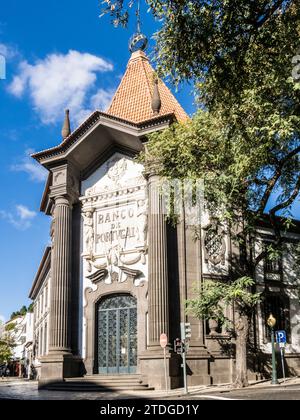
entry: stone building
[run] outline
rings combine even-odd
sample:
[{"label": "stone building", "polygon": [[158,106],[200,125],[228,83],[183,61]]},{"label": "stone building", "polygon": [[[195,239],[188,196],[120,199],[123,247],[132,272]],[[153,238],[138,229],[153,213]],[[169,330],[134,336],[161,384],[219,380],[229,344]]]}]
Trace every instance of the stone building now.
[{"label": "stone building", "polygon": [[[207,219],[200,234],[195,238],[194,231],[182,220],[175,228],[168,225],[164,216],[158,185],[159,179],[154,170],[147,170],[133,158],[143,149],[148,134],[167,128],[175,121],[185,122],[188,116],[163,82],[157,79],[146,55],[141,49],[132,53],[124,76],[107,112],[96,111],[75,130],[71,133],[68,111],[65,119],[62,142],[56,147],[34,154],[33,158],[50,171],[41,204],[41,211],[52,217],[51,234],[52,245],[46,250],[30,295],[35,302],[35,338],[41,364],[41,384],[62,381],[66,378],[99,375],[99,381],[107,375],[138,375],[145,383],[158,389],[165,387],[163,351],[160,346],[160,334],[166,332],[170,343],[167,359],[167,374],[169,387],[177,387],[182,385],[181,358],[172,351],[172,341],[180,335],[180,322],[191,322],[192,335],[187,359],[189,383],[194,385],[227,382],[233,379],[235,366],[233,354],[225,350],[232,342],[230,335],[212,322],[201,321],[185,315],[185,300],[192,296],[193,285],[214,278],[230,279],[233,244],[229,231],[225,228],[215,232],[212,220]],[[279,327],[289,330],[288,362],[292,368],[299,371],[299,306],[295,293],[295,275],[292,271],[293,254],[288,247],[300,239],[300,226],[297,222],[287,237],[287,251],[277,263],[262,262],[257,273],[258,287],[268,295],[265,306],[259,307],[254,325],[256,349],[267,355],[270,350],[270,338],[265,327],[265,314],[272,310],[278,319]],[[272,230],[263,222],[257,229],[257,249],[272,239]],[[250,368],[254,375],[261,369],[259,361]]]},{"label": "stone building", "polygon": [[41,364],[40,359],[48,354],[49,344],[49,327],[50,317],[49,313],[50,305],[50,271],[51,251],[51,247],[47,247],[44,254],[39,268],[33,283],[29,296],[34,302],[33,308],[34,342],[34,351],[32,363],[36,371],[36,375],[39,379],[41,376]]},{"label": "stone building", "polygon": [[11,359],[6,361],[6,363],[9,367],[11,376],[17,376],[24,377],[26,376],[33,358],[33,333],[34,329],[33,322],[33,313],[29,310],[26,314],[17,316],[6,322],[0,332],[0,339],[8,340],[14,344],[12,350],[12,355]]}]

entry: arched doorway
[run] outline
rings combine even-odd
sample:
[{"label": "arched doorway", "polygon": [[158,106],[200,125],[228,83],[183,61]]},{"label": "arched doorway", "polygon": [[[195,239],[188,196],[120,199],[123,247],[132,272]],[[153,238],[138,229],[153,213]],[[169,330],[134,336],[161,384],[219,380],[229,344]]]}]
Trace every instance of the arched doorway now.
[{"label": "arched doorway", "polygon": [[98,321],[97,325],[98,341],[98,346],[97,350],[98,356],[98,372],[101,374],[122,374],[135,373],[137,365],[137,300],[133,296],[126,294],[110,295],[99,302],[97,309]]}]

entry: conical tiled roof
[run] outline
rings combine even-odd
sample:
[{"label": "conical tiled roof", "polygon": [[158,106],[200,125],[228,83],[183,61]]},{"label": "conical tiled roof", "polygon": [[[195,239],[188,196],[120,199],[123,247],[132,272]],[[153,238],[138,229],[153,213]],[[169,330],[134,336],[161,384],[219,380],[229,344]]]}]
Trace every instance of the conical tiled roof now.
[{"label": "conical tiled roof", "polygon": [[178,121],[186,121],[189,117],[168,88],[161,79],[158,82],[158,88],[161,101],[161,106],[159,113],[155,113],[151,107],[156,75],[145,53],[141,51],[135,51],[132,55],[128,63],[125,74],[114,96],[111,104],[109,108],[106,112],[111,115],[136,123],[140,123],[161,116],[168,115],[173,113]]}]

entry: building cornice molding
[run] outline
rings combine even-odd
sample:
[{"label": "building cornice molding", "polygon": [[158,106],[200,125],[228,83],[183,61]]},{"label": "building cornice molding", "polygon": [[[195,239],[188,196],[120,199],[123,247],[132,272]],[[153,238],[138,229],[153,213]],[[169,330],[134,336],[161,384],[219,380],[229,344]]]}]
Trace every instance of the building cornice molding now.
[{"label": "building cornice molding", "polygon": [[147,135],[150,129],[156,129],[161,126],[165,127],[166,123],[168,125],[175,121],[175,114],[169,114],[161,116],[157,116],[141,123],[136,123],[119,118],[100,111],[96,111],[83,123],[60,144],[52,148],[48,149],[32,154],[31,156],[40,163],[45,159],[49,159],[64,155],[73,145],[91,129],[97,125],[102,120],[103,124],[107,121],[114,122],[113,126],[121,131],[126,127],[131,129],[137,137]]},{"label": "building cornice molding", "polygon": [[48,246],[45,251],[42,258],[41,262],[36,275],[31,289],[29,294],[29,298],[33,300],[35,299],[48,274],[50,270],[51,258],[51,248],[52,247]]}]

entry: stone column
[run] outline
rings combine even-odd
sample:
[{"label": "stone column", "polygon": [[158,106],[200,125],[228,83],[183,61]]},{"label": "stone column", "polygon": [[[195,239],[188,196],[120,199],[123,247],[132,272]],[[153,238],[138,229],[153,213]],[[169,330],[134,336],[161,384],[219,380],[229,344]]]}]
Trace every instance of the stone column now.
[{"label": "stone column", "polygon": [[51,312],[50,333],[49,352],[62,354],[67,353],[71,353],[71,324],[70,320],[71,274],[71,241],[72,219],[72,206],[66,196],[59,196],[55,198],[54,221],[54,241],[52,250],[51,271]]},{"label": "stone column", "polygon": [[[165,389],[165,373],[164,354],[163,350],[160,346],[160,334],[165,332],[170,340],[169,331],[169,307],[167,245],[167,225],[164,212],[163,200],[160,193],[159,184],[159,177],[154,173],[148,173],[148,199],[149,203],[148,230],[148,260],[149,264],[148,279],[148,344],[146,353],[140,355],[141,369],[141,373],[146,379],[150,387],[152,386],[158,389]],[[169,389],[176,388],[180,385],[180,362],[177,354],[174,354],[169,347],[166,356],[167,386]]]},{"label": "stone column", "polygon": [[68,162],[52,168],[52,184],[50,187],[49,197],[52,202],[52,208],[53,220],[51,228],[52,245],[51,254],[50,287],[49,340],[49,353],[41,359],[41,376],[39,382],[39,387],[43,387],[50,383],[60,382],[69,377],[80,376],[82,360],[74,351],[72,347],[72,339],[74,339],[74,334],[72,337],[72,322],[71,315],[73,303],[73,308],[77,306],[76,302],[72,301],[72,290],[74,298],[74,287],[78,287],[78,283],[73,279],[76,274],[72,268],[72,252],[73,204],[78,202],[79,192],[79,173],[73,165]]},{"label": "stone column", "polygon": [[167,249],[167,236],[165,216],[163,213],[163,205],[162,198],[159,192],[159,177],[154,174],[150,174],[148,179],[149,205],[149,219],[148,223],[149,233],[149,304],[148,312],[149,322],[149,348],[160,348],[159,342],[161,333],[165,333],[169,336],[169,324],[168,285]]}]

